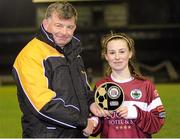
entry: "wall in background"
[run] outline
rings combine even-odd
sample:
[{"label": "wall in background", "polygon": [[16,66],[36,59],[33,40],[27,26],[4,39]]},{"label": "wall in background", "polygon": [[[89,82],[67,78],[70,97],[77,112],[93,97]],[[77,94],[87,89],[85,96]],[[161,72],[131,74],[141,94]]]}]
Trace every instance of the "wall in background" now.
[{"label": "wall in background", "polygon": [[[112,30],[115,32],[126,32],[135,39],[135,43],[137,54],[137,58],[139,62],[146,63],[150,65],[154,65],[166,60],[170,60],[180,74],[180,63],[178,55],[178,49],[180,45],[179,41],[180,39],[180,10],[178,6],[180,2],[179,0],[130,0],[102,1],[87,2],[83,1],[73,2],[79,13],[78,27],[75,35],[82,40],[84,51],[82,54],[84,58],[86,67],[102,73],[103,67],[103,61],[101,58],[101,50],[100,41],[102,36],[106,33],[108,33]],[[11,71],[11,67],[17,54],[34,35],[40,24],[46,8],[49,3],[34,3],[30,0],[0,0],[0,16],[1,20],[0,25],[0,63],[1,69],[0,74],[9,74]]]}]

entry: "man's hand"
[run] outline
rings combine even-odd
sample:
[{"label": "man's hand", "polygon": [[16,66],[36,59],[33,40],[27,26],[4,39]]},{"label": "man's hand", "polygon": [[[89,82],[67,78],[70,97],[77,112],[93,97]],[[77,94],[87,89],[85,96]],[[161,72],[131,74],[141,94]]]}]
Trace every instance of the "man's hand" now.
[{"label": "man's hand", "polygon": [[98,123],[94,120],[90,118],[88,118],[88,120],[87,127],[83,130],[83,134],[86,136],[90,136],[93,132],[93,131],[96,127]]}]

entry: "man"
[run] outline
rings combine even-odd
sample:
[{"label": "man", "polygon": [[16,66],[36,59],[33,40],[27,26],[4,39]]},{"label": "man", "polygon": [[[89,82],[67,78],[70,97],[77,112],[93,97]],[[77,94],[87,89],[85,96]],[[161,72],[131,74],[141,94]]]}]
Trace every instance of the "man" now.
[{"label": "man", "polygon": [[91,134],[95,124],[96,124],[94,118],[88,118],[89,114],[89,109],[98,116],[102,116],[103,112],[98,109],[94,102],[93,97],[87,82],[87,78],[81,56],[79,54],[81,53],[80,40],[73,36],[75,29],[76,29],[77,15],[76,9],[69,3],[65,2],[58,2],[52,4],[48,7],[40,29],[35,38],[32,39],[22,50],[17,57],[13,66],[13,75],[17,85],[19,105],[23,113],[22,122],[23,137],[46,137],[59,138],[64,137],[68,138],[77,137],[84,137],[84,134],[89,135]]}]

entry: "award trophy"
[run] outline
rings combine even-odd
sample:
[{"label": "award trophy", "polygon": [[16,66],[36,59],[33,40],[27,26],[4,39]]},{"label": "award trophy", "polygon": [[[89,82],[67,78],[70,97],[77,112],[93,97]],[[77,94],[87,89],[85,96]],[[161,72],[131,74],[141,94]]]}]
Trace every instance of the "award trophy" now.
[{"label": "award trophy", "polygon": [[121,105],[124,100],[124,93],[121,87],[117,84],[113,82],[106,82],[102,84],[96,89],[95,94],[95,102],[102,108],[106,110],[108,110],[112,111],[116,109]]}]

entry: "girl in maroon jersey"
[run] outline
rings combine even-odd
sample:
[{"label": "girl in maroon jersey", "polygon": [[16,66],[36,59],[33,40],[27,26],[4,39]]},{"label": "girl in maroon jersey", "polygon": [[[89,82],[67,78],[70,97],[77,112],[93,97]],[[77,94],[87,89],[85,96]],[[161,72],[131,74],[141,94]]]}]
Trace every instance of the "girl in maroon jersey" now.
[{"label": "girl in maroon jersey", "polygon": [[134,67],[134,63],[133,62],[135,54],[134,45],[134,41],[124,33],[119,33],[115,34],[111,33],[106,35],[102,40],[102,54],[105,59],[108,63],[109,68],[108,69],[107,76],[100,80],[96,84],[95,89],[102,84],[106,82],[114,82],[118,84],[123,89],[125,96],[123,104],[121,106],[111,113],[111,116],[107,116],[103,117],[103,115],[98,115],[101,117],[95,131],[94,130],[94,135],[101,133],[101,138],[150,138],[152,134],[156,133],[160,130],[164,123],[165,117],[165,111],[162,103],[154,84],[149,80],[137,73]]}]

